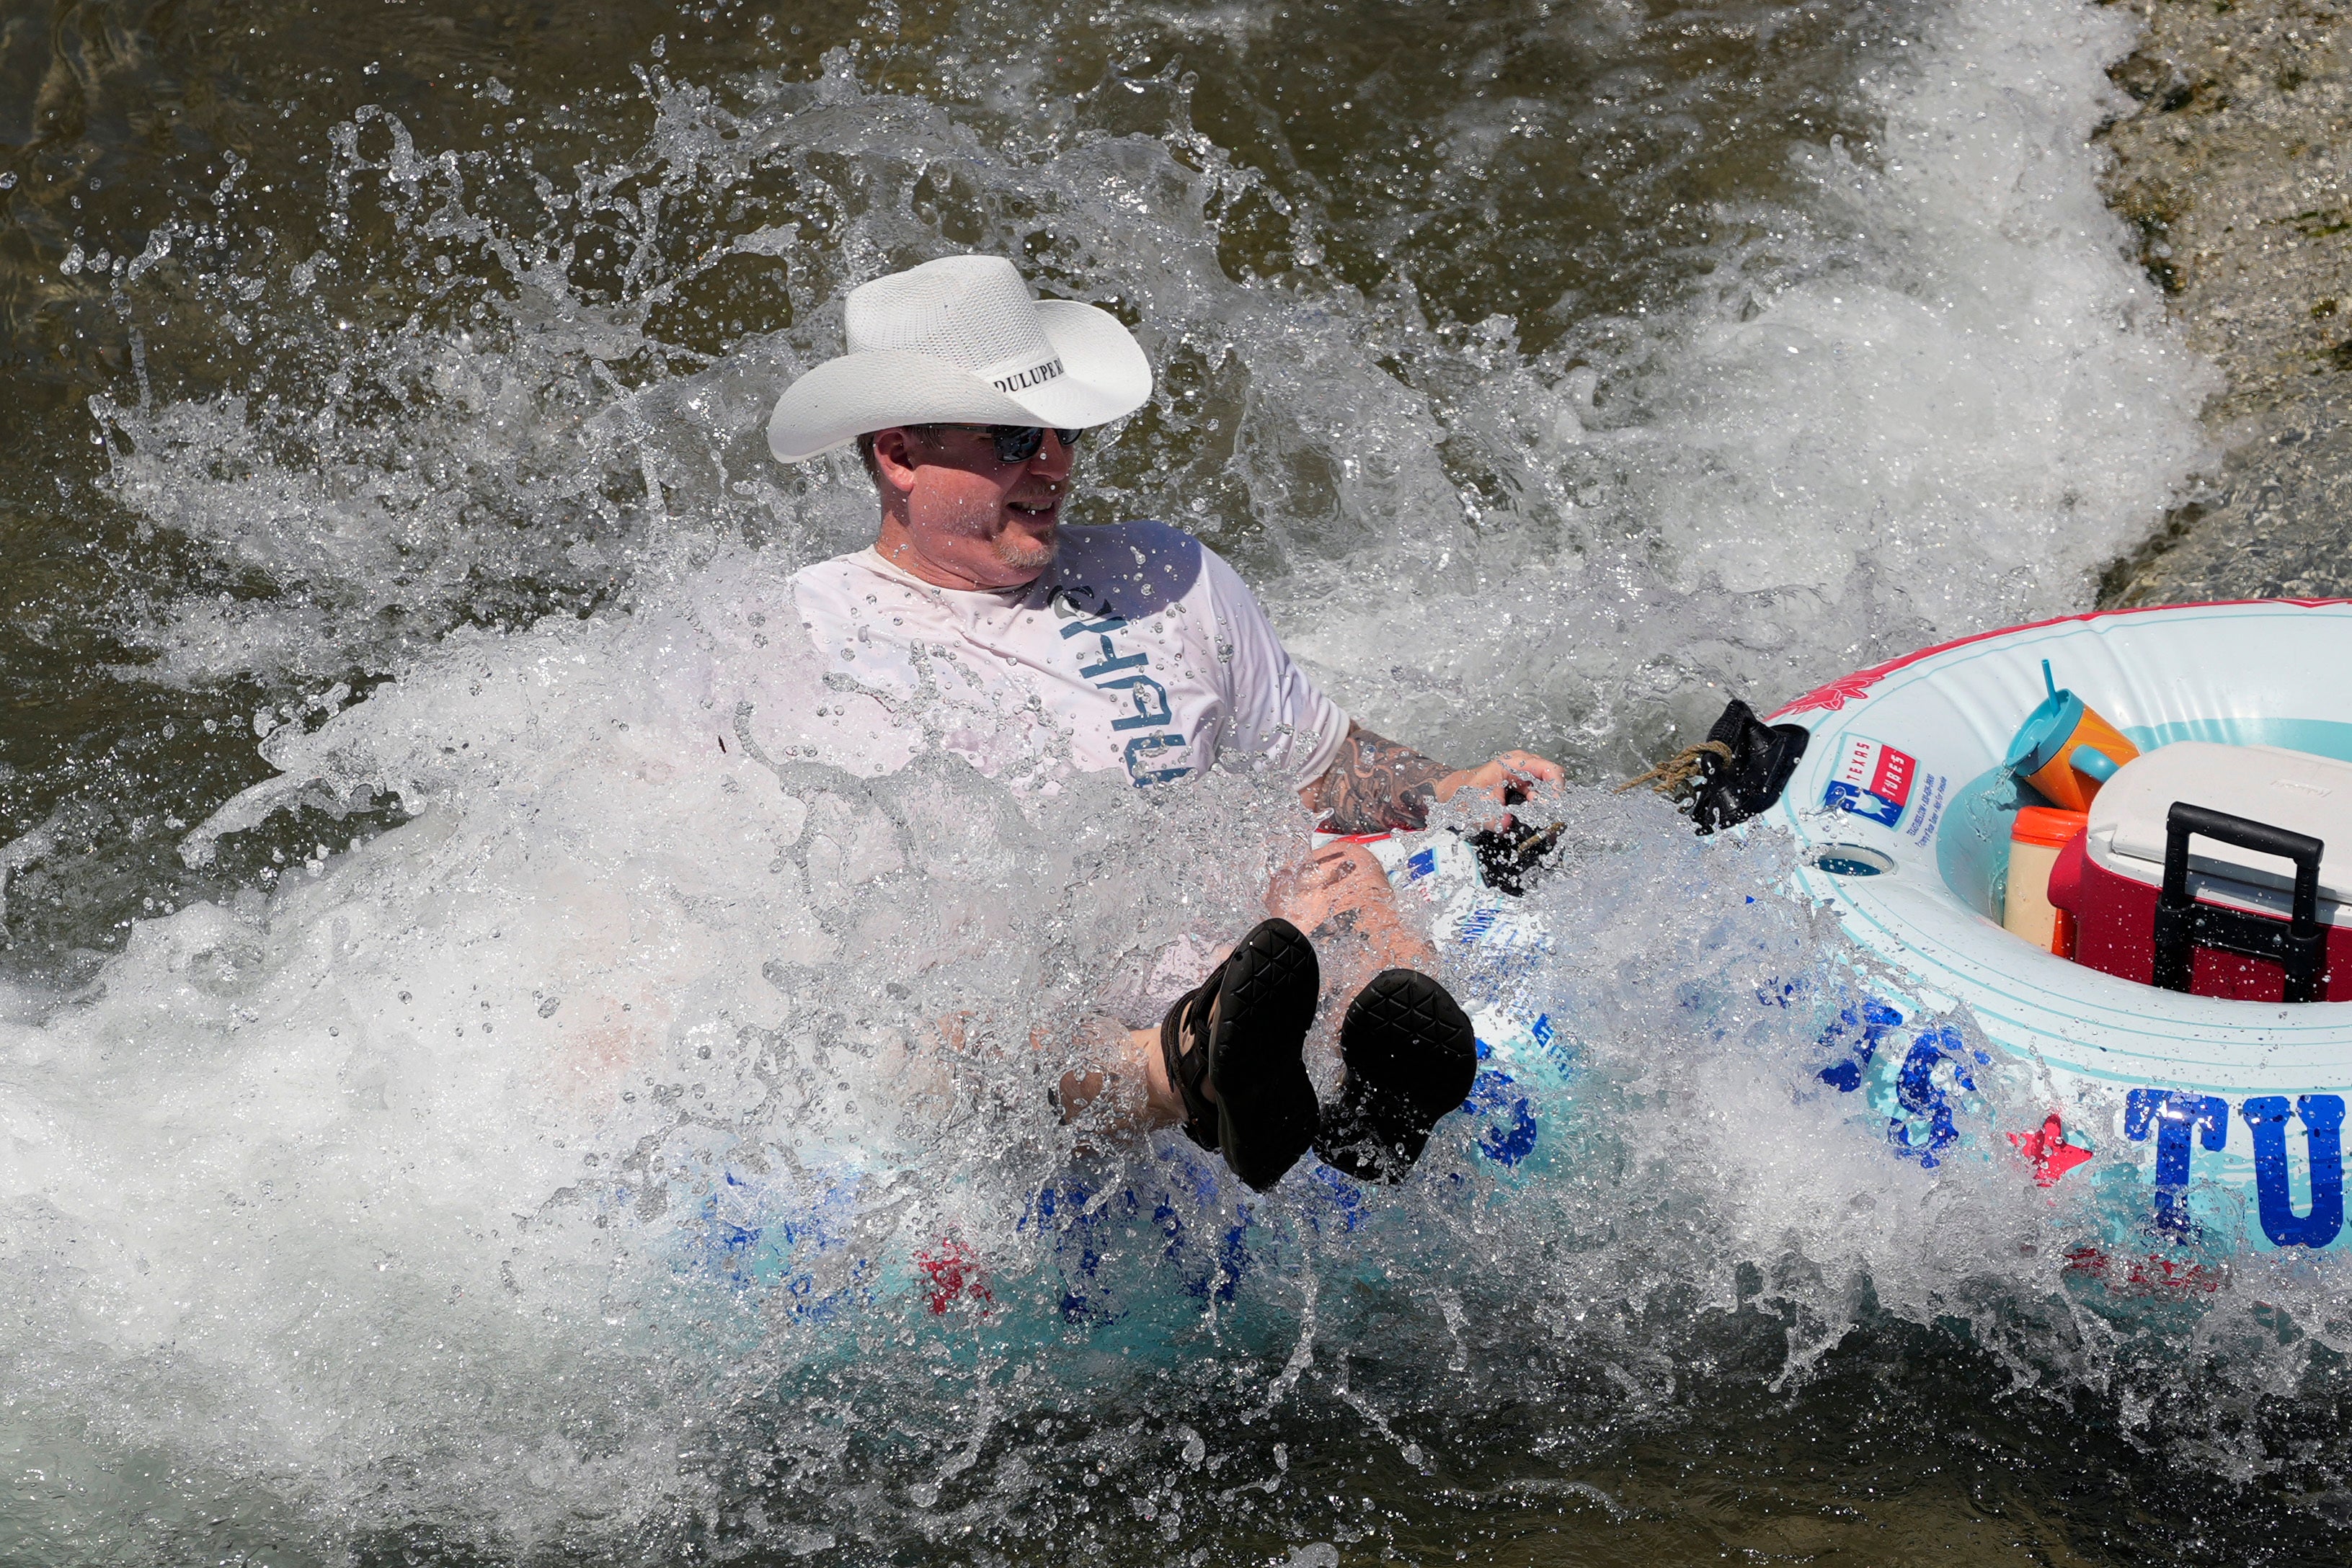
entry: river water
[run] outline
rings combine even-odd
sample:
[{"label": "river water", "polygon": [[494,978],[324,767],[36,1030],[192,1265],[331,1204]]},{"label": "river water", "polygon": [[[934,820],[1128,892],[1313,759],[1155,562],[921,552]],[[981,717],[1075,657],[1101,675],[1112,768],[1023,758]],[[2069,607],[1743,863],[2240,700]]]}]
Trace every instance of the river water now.
[{"label": "river water", "polygon": [[[12,1563],[1104,1562],[2330,1562],[2352,1549],[2346,1279],[2335,1259],[2241,1267],[2221,1290],[2129,1291],[2063,1266],[2082,1213],[1990,1155],[1931,1168],[1895,1158],[1813,1081],[1850,952],[1832,926],[1779,899],[1774,846],[1697,841],[1661,805],[1602,787],[1687,738],[1735,692],[1763,706],[1926,641],[2076,608],[2210,460],[2195,417],[2215,378],[2178,340],[2097,194],[2091,145],[2129,18],[2065,3],[1101,5],[240,5],[58,4],[0,8],[0,302],[8,322],[0,633],[0,1558]],[[1542,1154],[1507,1178],[1457,1130],[1406,1186],[1362,1195],[1300,1176],[1246,1207],[1162,1144],[1084,1146],[1044,1112],[1055,1032],[1180,945],[1237,930],[1299,828],[1295,806],[1238,779],[1165,796],[1083,785],[1043,802],[929,765],[876,789],[740,744],[740,705],[819,687],[782,587],[797,564],[861,544],[873,503],[853,460],[780,469],[759,434],[778,386],[838,347],[841,294],[877,272],[964,248],[1013,255],[1045,292],[1101,302],[1134,325],[1160,376],[1155,401],[1087,456],[1078,520],[1174,519],[1234,559],[1319,680],[1374,727],[1462,758],[1522,742],[1570,763],[1568,864],[1533,896],[1557,946],[1514,994],[1573,1047],[1575,1074],[1532,1106]]]}]

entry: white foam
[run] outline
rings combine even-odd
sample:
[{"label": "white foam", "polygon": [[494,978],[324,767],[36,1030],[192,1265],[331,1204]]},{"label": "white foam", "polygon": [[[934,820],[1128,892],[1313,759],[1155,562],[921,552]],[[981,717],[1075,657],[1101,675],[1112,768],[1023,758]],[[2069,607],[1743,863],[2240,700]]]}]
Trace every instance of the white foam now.
[{"label": "white foam", "polygon": [[1930,20],[1903,64],[1880,69],[1866,87],[1885,122],[1868,152],[1800,147],[1797,173],[1813,195],[1801,208],[1725,205],[1716,224],[1727,235],[1691,308],[1625,326],[1642,343],[1622,371],[1599,378],[1575,345],[1488,377],[1451,433],[1517,482],[1521,510],[1483,517],[1473,538],[1442,504],[1414,516],[1422,553],[1447,558],[1411,592],[1390,586],[1384,549],[1345,556],[1282,595],[1294,641],[1366,715],[1470,754],[1508,742],[1532,703],[1566,748],[1614,762],[1662,706],[1703,726],[1724,691],[1772,704],[1844,671],[1922,643],[2083,607],[2103,566],[2134,548],[2212,454],[2196,418],[2216,373],[2185,347],[2099,196],[2091,132],[2111,99],[2101,68],[2129,46],[2129,19],[2111,12],[1996,4],[1957,7]]},{"label": "white foam", "polygon": [[[744,1296],[710,1260],[720,1222],[778,1229],[835,1208],[856,1244],[830,1260],[780,1243],[803,1289],[871,1291],[870,1272],[950,1233],[1013,1236],[1002,1182],[1040,1179],[1070,1146],[1048,1124],[1044,1092],[1092,995],[1194,929],[1231,929],[1260,897],[1267,862],[1223,847],[1266,800],[1245,779],[1160,801],[1090,779],[1022,813],[959,761],[875,783],[761,747],[769,703],[825,691],[772,560],[733,555],[679,585],[676,609],[443,639],[400,679],[310,730],[281,726],[265,749],[283,770],[188,835],[192,860],[298,801],[337,812],[397,800],[414,821],[288,868],[271,890],[142,923],[90,995],[0,1025],[7,1261],[26,1313],[8,1354],[51,1373],[13,1417],[169,1448],[217,1475],[294,1474],[320,1508],[359,1510],[392,1464],[428,1492],[541,1499],[500,1507],[501,1530],[527,1538],[593,1503],[635,1517],[699,1485],[661,1453],[733,1375],[727,1362],[678,1363],[676,1349],[738,1318],[793,1344],[786,1288]],[[547,1475],[549,1430],[589,1419],[616,1449]],[[762,1180],[756,1204],[730,1209],[723,1172]],[[950,1175],[971,1162],[1005,1173],[971,1190]]]}]

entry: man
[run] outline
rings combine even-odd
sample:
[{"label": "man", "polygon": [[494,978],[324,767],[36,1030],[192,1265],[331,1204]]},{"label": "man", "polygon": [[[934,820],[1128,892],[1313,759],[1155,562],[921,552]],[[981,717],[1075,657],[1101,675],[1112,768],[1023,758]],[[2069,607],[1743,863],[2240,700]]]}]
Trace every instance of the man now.
[{"label": "man", "polygon": [[[1556,764],[1516,750],[1476,768],[1454,770],[1355,725],[1297,669],[1248,590],[1226,563],[1186,534],[1153,522],[1061,530],[1076,444],[1086,429],[1129,414],[1149,399],[1152,376],[1141,350],[1116,318],[1084,303],[1034,299],[1013,265],[998,256],[946,256],[856,288],[845,303],[846,353],[794,381],[777,402],[767,434],[779,460],[798,462],[855,442],[878,490],[881,520],[873,548],[806,568],[793,579],[795,600],[819,651],[884,706],[918,708],[943,744],[994,776],[1042,788],[1063,771],[1121,769],[1138,787],[1171,783],[1213,767],[1275,771],[1330,832],[1350,834],[1423,826],[1431,802],[1561,778]],[[1066,1111],[1121,1078],[1143,1084],[1145,1121],[1177,1124],[1263,1191],[1310,1148],[1358,1177],[1397,1179],[1420,1154],[1436,1120],[1464,1101],[1475,1071],[1469,1021],[1440,985],[1416,967],[1433,956],[1398,917],[1378,863],[1358,845],[1337,844],[1278,880],[1264,921],[1151,1030],[1133,1031],[1109,1071],[1064,1079]],[[1319,964],[1302,925],[1320,936],[1351,926],[1360,950],[1389,965],[1356,993],[1339,1031],[1344,1088],[1331,1106],[1318,1107],[1301,1057],[1320,990]]]}]

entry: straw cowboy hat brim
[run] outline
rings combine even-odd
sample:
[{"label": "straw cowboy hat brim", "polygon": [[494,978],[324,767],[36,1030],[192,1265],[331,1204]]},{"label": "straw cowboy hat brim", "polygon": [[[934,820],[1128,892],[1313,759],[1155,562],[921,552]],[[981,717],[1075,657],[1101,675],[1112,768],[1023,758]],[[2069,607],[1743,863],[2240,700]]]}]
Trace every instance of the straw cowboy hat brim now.
[{"label": "straw cowboy hat brim", "polygon": [[781,461],[796,462],[821,455],[875,430],[918,423],[1008,424],[1076,429],[1103,423],[1131,413],[1150,398],[1153,380],[1146,356],[1123,324],[1107,312],[1078,301],[1035,300],[1036,321],[1052,350],[1050,359],[992,380],[936,356],[896,348],[854,351],[814,368],[786,389],[776,404],[766,432],[772,455]]}]

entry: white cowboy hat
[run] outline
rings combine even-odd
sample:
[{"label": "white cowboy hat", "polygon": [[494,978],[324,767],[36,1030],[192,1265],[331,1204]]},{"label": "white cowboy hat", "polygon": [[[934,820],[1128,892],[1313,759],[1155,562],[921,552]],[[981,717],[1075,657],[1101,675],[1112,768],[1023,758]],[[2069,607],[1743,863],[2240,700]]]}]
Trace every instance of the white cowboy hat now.
[{"label": "white cowboy hat", "polygon": [[1075,300],[1035,300],[1012,263],[997,256],[947,256],[861,285],[845,302],[846,354],[815,367],[790,385],[776,404],[766,432],[772,452],[779,461],[796,462],[823,454],[875,430],[916,423],[1005,424],[1076,429],[1099,424],[1133,412],[1150,397],[1153,378],[1142,350],[1116,317]]}]

